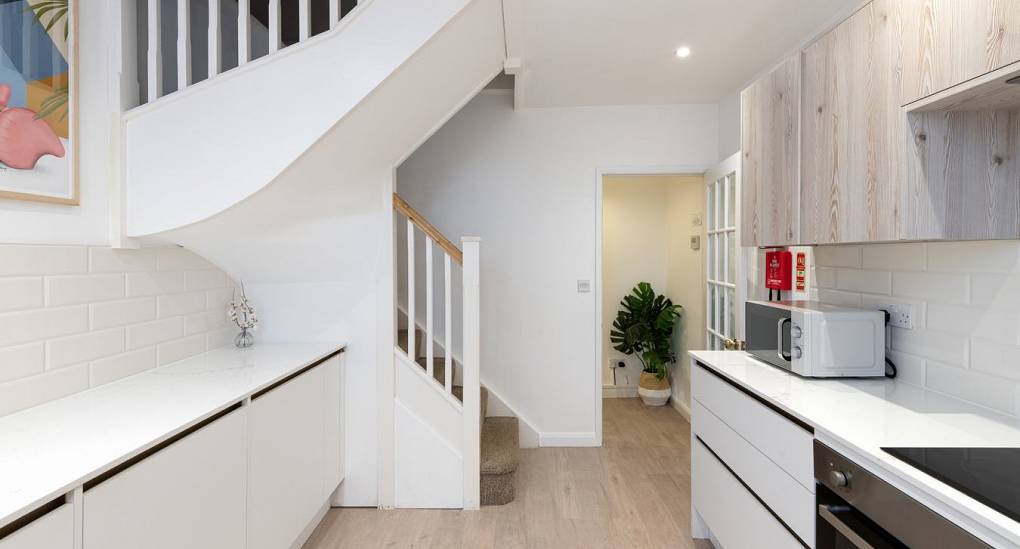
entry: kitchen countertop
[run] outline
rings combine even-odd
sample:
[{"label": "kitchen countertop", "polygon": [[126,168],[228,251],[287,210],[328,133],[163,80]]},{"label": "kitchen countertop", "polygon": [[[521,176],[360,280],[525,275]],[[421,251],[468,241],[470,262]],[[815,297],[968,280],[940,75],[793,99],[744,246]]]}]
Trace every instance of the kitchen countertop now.
[{"label": "kitchen countertop", "polygon": [[344,345],[337,343],[309,343],[305,344],[260,344],[245,350],[224,347],[0,418],[0,527],[193,426],[298,370],[343,349]]},{"label": "kitchen countertop", "polygon": [[802,378],[756,360],[745,352],[727,351],[690,351],[690,356],[783,410],[814,427],[815,437],[939,513],[996,547],[1020,546],[1020,524],[1000,513],[882,451],[881,447],[1020,447],[1020,420],[985,409],[948,396],[905,383],[886,379],[850,380]]}]

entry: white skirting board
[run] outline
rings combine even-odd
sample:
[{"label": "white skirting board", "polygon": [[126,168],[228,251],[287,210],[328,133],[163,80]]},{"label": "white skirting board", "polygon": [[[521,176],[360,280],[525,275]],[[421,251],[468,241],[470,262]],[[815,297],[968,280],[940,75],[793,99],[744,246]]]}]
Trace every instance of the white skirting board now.
[{"label": "white skirting board", "polygon": [[523,417],[512,407],[489,385],[482,379],[482,384],[486,387],[488,394],[487,417],[501,417],[511,416],[518,418],[519,432],[519,444],[521,448],[536,448],[541,446],[541,437],[540,433],[530,421]]},{"label": "white skirting board", "polygon": [[669,404],[673,408],[678,412],[689,422],[691,421],[691,413],[689,403],[683,401],[674,394],[670,399]]},{"label": "white skirting board", "polygon": [[638,395],[638,386],[634,385],[603,385],[602,392],[602,398],[636,398]]}]

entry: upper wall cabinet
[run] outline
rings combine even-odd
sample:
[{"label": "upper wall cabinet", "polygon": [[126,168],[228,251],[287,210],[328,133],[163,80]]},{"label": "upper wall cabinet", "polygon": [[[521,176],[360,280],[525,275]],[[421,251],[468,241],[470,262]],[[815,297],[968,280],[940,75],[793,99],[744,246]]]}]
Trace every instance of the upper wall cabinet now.
[{"label": "upper wall cabinet", "polygon": [[897,19],[890,13],[896,0],[875,0],[803,51],[803,99],[801,115],[800,242],[815,244],[893,240],[898,237],[898,201],[902,178],[902,152],[905,127],[899,107],[899,83],[894,66],[898,44]]},{"label": "upper wall cabinet", "polygon": [[742,246],[768,246],[793,244],[797,241],[798,191],[801,70],[800,55],[795,55],[743,91],[741,95],[742,188],[741,199],[741,220]]},{"label": "upper wall cabinet", "polygon": [[1015,0],[897,0],[903,30],[902,51],[903,66],[901,103],[906,104],[1014,62],[1020,60],[1020,3]]}]

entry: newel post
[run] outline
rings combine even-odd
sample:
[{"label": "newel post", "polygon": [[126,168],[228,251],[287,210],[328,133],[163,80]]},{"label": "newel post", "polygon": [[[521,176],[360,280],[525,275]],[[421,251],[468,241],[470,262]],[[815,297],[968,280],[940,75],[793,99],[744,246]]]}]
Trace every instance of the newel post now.
[{"label": "newel post", "polygon": [[478,509],[480,505],[480,376],[479,370],[480,360],[480,238],[474,237],[461,238],[463,254],[463,420],[463,471],[464,509]]}]

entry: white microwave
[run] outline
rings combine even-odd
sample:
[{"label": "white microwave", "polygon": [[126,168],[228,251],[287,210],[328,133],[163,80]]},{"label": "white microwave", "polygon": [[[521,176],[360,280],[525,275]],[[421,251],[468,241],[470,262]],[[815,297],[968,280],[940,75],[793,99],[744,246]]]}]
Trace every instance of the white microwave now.
[{"label": "white microwave", "polygon": [[745,308],[746,351],[756,358],[804,377],[881,377],[885,375],[885,312],[830,305],[809,301],[747,301]]}]

